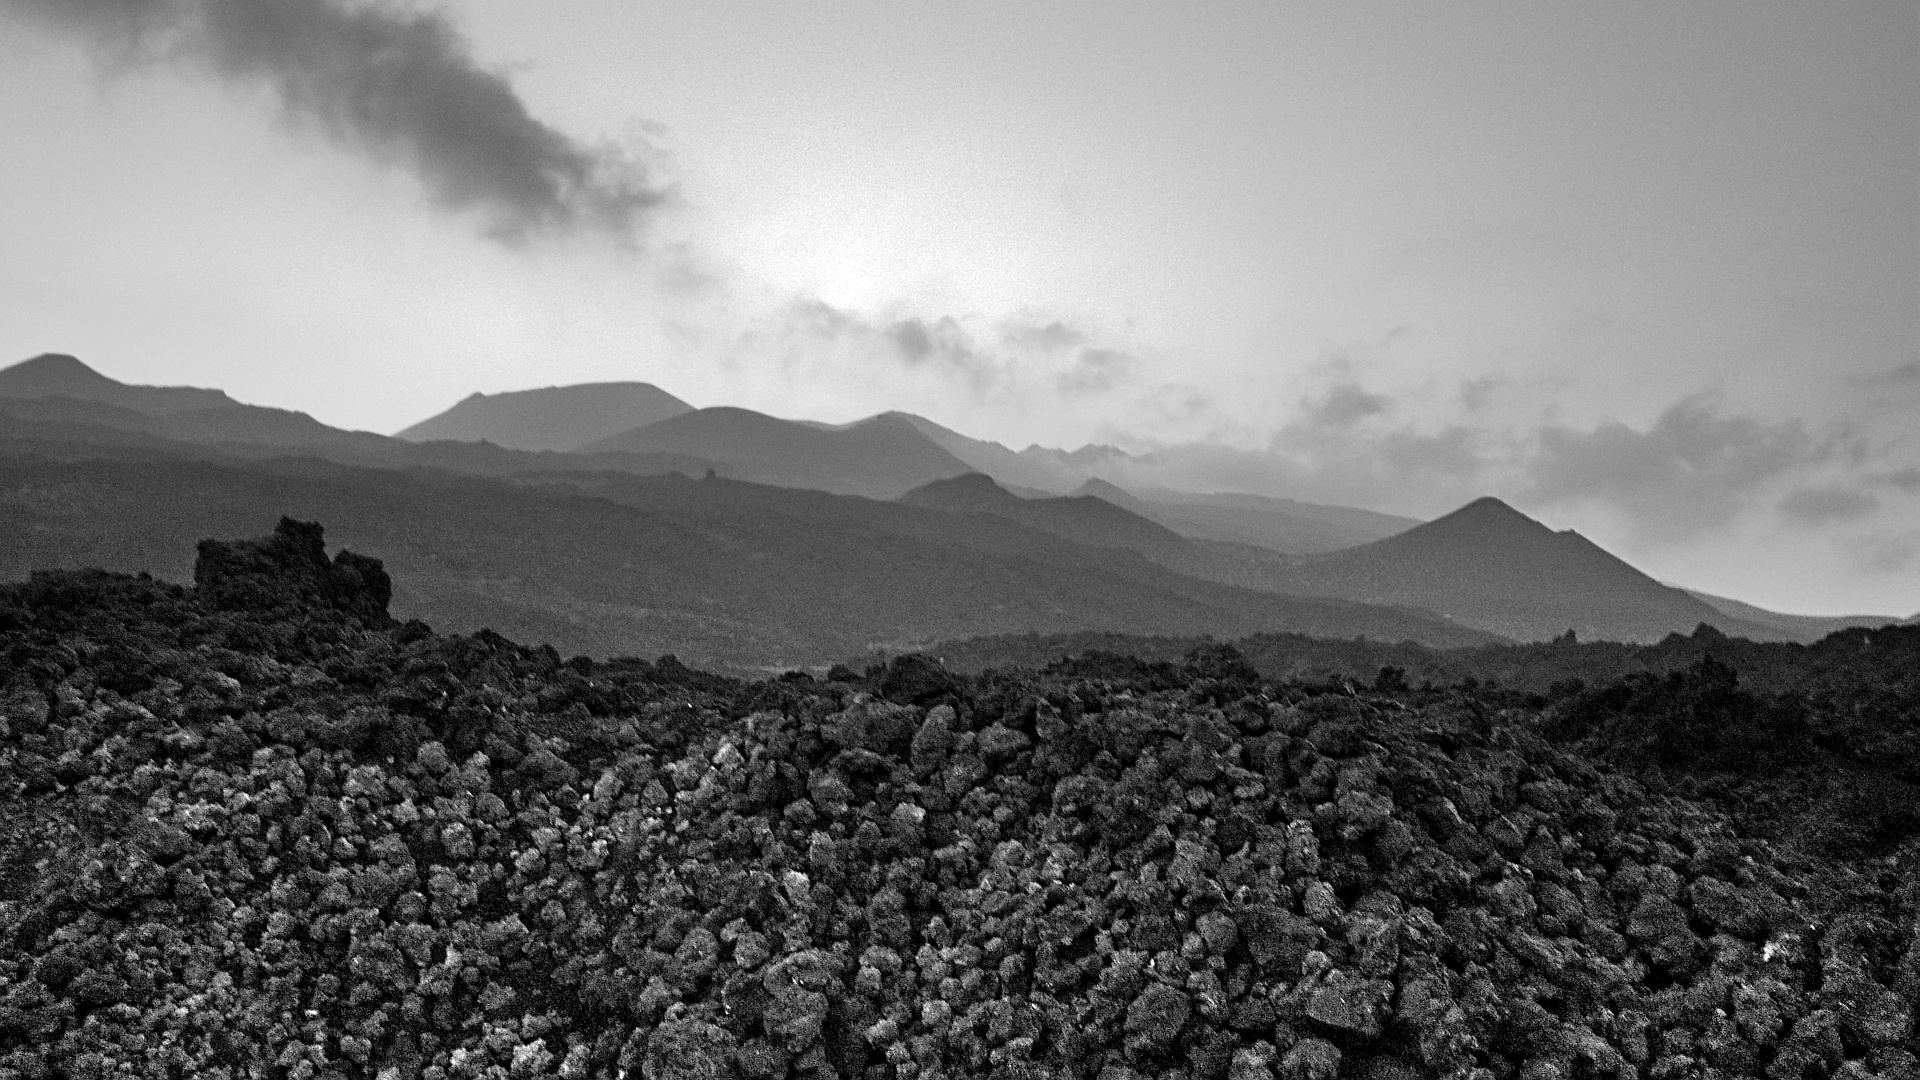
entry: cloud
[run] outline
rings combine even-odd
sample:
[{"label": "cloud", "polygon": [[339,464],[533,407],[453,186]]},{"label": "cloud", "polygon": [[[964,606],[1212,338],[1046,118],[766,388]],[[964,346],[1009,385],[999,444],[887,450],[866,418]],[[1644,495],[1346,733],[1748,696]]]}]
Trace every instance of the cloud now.
[{"label": "cloud", "polygon": [[1016,397],[1029,404],[1061,397],[1086,398],[1114,391],[1135,377],[1139,359],[1127,351],[1097,343],[1093,334],[1056,320],[1042,324],[1022,318],[975,330],[953,316],[896,315],[876,318],[813,298],[799,298],[750,321],[741,336],[741,353],[778,347],[788,368],[847,366],[871,379],[903,374],[929,385],[964,390],[974,403],[1005,402]]},{"label": "cloud", "polygon": [[1367,418],[1385,413],[1392,408],[1392,400],[1384,395],[1363,390],[1356,382],[1348,381],[1334,384],[1319,399],[1303,399],[1302,404],[1312,425],[1318,427],[1349,428]]},{"label": "cloud", "polygon": [[1057,384],[1063,392],[1070,394],[1100,393],[1110,390],[1131,374],[1135,366],[1135,357],[1116,349],[1088,346],[1080,349],[1074,365],[1058,377]]},{"label": "cloud", "polygon": [[1779,510],[1790,523],[1811,527],[1838,521],[1856,520],[1870,515],[1880,507],[1880,500],[1868,493],[1838,486],[1801,487],[1785,495],[1779,503]]},{"label": "cloud", "polygon": [[1920,492],[1920,467],[1910,467],[1892,471],[1876,477],[1876,481],[1908,493]]},{"label": "cloud", "polygon": [[607,148],[589,147],[533,117],[504,74],[481,67],[446,14],[403,9],[388,3],[341,0],[0,0],[7,8],[83,36],[107,64],[120,69],[163,63],[196,69],[231,83],[265,86],[277,96],[289,120],[314,126],[341,146],[411,171],[434,203],[451,210],[477,212],[486,222],[489,236],[515,244],[537,235],[584,229],[628,240],[643,215],[669,197],[630,156]]},{"label": "cloud", "polygon": [[1087,344],[1088,339],[1084,333],[1056,320],[1040,325],[1025,320],[1012,320],[1003,326],[1000,333],[1003,341],[1011,347],[1050,351],[1066,350]]},{"label": "cloud", "polygon": [[1813,438],[1798,421],[1771,425],[1749,417],[1723,416],[1709,397],[1689,397],[1670,407],[1644,432],[1613,422],[1585,432],[1552,426],[1539,431],[1537,448],[1526,465],[1526,496],[1544,503],[1593,501],[1608,504],[1626,513],[1636,529],[1651,540],[1688,540],[1727,526],[1762,488],[1782,477],[1831,458],[1837,448],[1830,442]]},{"label": "cloud", "polygon": [[1920,530],[1882,531],[1853,538],[1846,542],[1845,549],[1852,562],[1858,569],[1875,574],[1893,574],[1901,572],[1920,561]]},{"label": "cloud", "polygon": [[1470,411],[1477,411],[1491,403],[1496,391],[1499,387],[1500,380],[1491,376],[1484,376],[1462,382],[1459,387],[1459,397],[1464,407]]},{"label": "cloud", "polygon": [[1920,384],[1920,360],[1914,360],[1871,377],[1874,382],[1892,385]]}]

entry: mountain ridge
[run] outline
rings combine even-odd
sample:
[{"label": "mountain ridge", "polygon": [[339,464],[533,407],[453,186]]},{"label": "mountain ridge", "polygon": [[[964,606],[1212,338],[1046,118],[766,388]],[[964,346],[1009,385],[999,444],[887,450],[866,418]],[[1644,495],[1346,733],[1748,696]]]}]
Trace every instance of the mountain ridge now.
[{"label": "mountain ridge", "polygon": [[0,398],[34,399],[59,396],[80,400],[98,401],[153,416],[211,408],[243,408],[222,390],[180,386],[149,386],[123,383],[101,374],[68,353],[44,353],[0,369]]},{"label": "mountain ridge", "polygon": [[649,382],[625,381],[552,386],[491,394],[473,393],[443,412],[396,432],[393,437],[410,441],[487,441],[510,449],[571,451],[596,441],[692,411],[694,407]]},{"label": "mountain ridge", "polygon": [[726,463],[743,479],[785,487],[799,487],[878,499],[892,499],[928,482],[973,471],[897,414],[882,414],[835,428],[782,419],[731,405],[696,410],[581,446],[581,452],[610,451],[679,453]]}]

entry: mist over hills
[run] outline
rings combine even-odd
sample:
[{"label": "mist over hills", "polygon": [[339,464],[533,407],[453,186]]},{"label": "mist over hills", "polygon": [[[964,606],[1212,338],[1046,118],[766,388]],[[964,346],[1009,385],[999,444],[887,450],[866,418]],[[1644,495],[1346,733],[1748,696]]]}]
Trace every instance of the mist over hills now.
[{"label": "mist over hills", "polygon": [[489,395],[474,393],[446,411],[396,433],[395,438],[418,442],[445,440],[467,442],[486,441],[505,448],[535,451],[573,451],[595,441],[692,411],[694,407],[655,386],[641,382],[614,382],[558,386]]},{"label": "mist over hills", "polygon": [[[418,594],[401,599],[453,627],[494,625],[598,654],[675,651],[738,667],[817,662],[858,650],[985,634],[1080,632],[1205,635],[1292,632],[1445,645],[1558,637],[1648,641],[1706,623],[1758,640],[1812,640],[1840,625],[1891,622],[1790,617],[1661,585],[1573,533],[1556,533],[1492,499],[1423,525],[1371,511],[1247,495],[1122,486],[1086,472],[1123,461],[1121,450],[1013,451],[898,412],[838,426],[723,407],[694,410],[649,384],[607,384],[474,397],[396,437],[335,429],[299,412],[240,404],[218,390],[121,385],[70,357],[46,355],[0,371],[0,458],[18,466],[5,496],[12,550],[0,573],[82,563],[177,574],[160,549],[209,530],[243,534],[282,512],[324,521],[371,551],[391,545]],[[514,449],[493,438],[562,444],[650,408],[674,414],[567,450]],[[679,475],[722,483],[638,480]]]},{"label": "mist over hills", "polygon": [[[1240,493],[1190,492],[1136,481],[1129,474],[1152,475],[1152,463],[1110,446],[1088,446],[1072,452],[1034,446],[1017,452],[999,443],[971,438],[911,413],[894,413],[976,471],[1021,494],[1092,495],[1137,513],[1187,537],[1263,547],[1288,555],[1335,550],[1379,539],[1418,524],[1418,520],[1351,507],[1332,506]],[[1114,480],[1127,477],[1124,489]]]}]

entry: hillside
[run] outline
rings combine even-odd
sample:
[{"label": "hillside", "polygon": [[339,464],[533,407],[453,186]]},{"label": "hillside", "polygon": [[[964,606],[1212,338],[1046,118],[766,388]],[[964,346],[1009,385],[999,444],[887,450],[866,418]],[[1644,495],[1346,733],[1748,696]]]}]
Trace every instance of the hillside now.
[{"label": "hillside", "polygon": [[0,369],[0,398],[31,399],[59,397],[82,401],[98,402],[153,416],[210,409],[235,408],[240,406],[220,390],[186,387],[130,386],[99,374],[71,355],[48,353]]},{"label": "hillside", "polygon": [[19,578],[39,568],[98,566],[185,581],[194,537],[209,530],[243,534],[286,514],[322,521],[357,548],[377,551],[402,575],[396,610],[464,630],[491,627],[597,656],[676,652],[692,660],[742,669],[825,664],[870,647],[900,649],[948,636],[1085,629],[1236,636],[1266,629],[1474,645],[1488,637],[1414,615],[1328,600],[1291,600],[1184,577],[1128,553],[1085,548],[1009,521],[986,517],[956,531],[953,515],[864,499],[726,481],[560,473],[509,484],[455,476],[348,468],[309,458],[256,461],[160,458],[143,449],[133,458],[64,461],[0,457],[0,578]]},{"label": "hillside", "polygon": [[472,394],[449,409],[396,433],[395,438],[417,442],[441,440],[464,442],[486,441],[507,448],[532,451],[572,451],[595,441],[692,411],[693,407],[651,384],[636,381],[569,385],[494,394]]},{"label": "hillside", "polygon": [[1417,520],[1355,508],[1310,503],[1239,493],[1199,493],[1152,487],[1126,491],[1107,481],[1093,478],[1076,490],[1075,494],[1093,495],[1124,506],[1190,538],[1262,547],[1285,554],[1312,554],[1344,549],[1388,537],[1419,524]]},{"label": "hillside", "polygon": [[301,412],[238,403],[219,390],[182,387],[152,387],[128,385],[99,374],[71,356],[49,354],[0,370],[0,414],[36,423],[82,425],[136,431],[189,443],[362,450],[379,445],[381,436],[332,428]]},{"label": "hillside", "polygon": [[1814,616],[1780,613],[1728,598],[1688,589],[1688,594],[1732,618],[1751,624],[1765,626],[1781,635],[1796,640],[1811,642],[1836,632],[1855,627],[1872,628],[1912,621],[1889,615]]},{"label": "hillside", "polygon": [[[192,588],[86,571],[0,588],[0,889],[0,1071],[26,1076],[642,1077],[657,1080],[950,1076],[1332,1080],[1336,1077],[1913,1077],[1920,868],[1912,835],[1861,833],[1875,806],[1837,802],[1836,831],[1779,837],[1729,807],[1768,804],[1747,794],[1689,796],[1633,743],[1646,720],[1690,739],[1717,709],[1792,705],[1745,700],[1709,667],[1671,688],[1610,687],[1571,710],[1536,710],[1470,694],[1353,694],[1259,680],[1217,646],[1159,665],[1121,660],[965,680],[915,656],[861,673],[745,683],[643,659],[601,664],[487,634],[447,636],[387,617],[392,580],[377,558],[326,550],[319,527],[288,520],[263,541],[201,543]],[[1770,754],[1800,752],[1819,715],[1743,733]],[[1701,765],[1721,788],[1769,780]]]},{"label": "hillside", "polygon": [[728,466],[736,477],[758,483],[891,500],[924,483],[969,472],[966,465],[931,441],[898,415],[884,415],[842,426],[831,427],[784,420],[741,408],[721,407],[695,411],[581,446],[586,452],[670,453],[712,460]]},{"label": "hillside", "polygon": [[1067,492],[1078,482],[1075,471],[1065,468],[1056,459],[1033,452],[1017,452],[999,443],[970,437],[911,413],[891,412],[882,415],[900,418],[974,470],[989,476],[1003,485],[1030,489],[1055,494]]},{"label": "hillside", "polygon": [[1089,495],[1024,499],[1006,490],[985,473],[969,473],[958,477],[931,482],[903,495],[898,501],[910,505],[958,513],[983,513],[1014,520],[1076,543],[1134,551],[1160,563],[1180,559],[1190,553],[1195,546],[1182,536],[1142,516],[1106,500]]},{"label": "hillside", "polygon": [[[1295,597],[1295,561],[1268,548],[1185,537],[1139,513],[1099,497],[1088,495],[1022,498],[1006,490],[985,474],[974,473],[922,486],[902,497],[901,501],[926,508],[971,515],[986,514],[1017,522],[1078,544],[1133,552],[1153,563],[1186,576],[1240,588]],[[1418,620],[1448,622],[1463,630],[1464,626],[1428,611],[1410,610],[1404,613]],[[1114,488],[1119,497],[1135,502]]]},{"label": "hillside", "polygon": [[1448,515],[1380,541],[1298,561],[1286,587],[1293,592],[1423,608],[1517,640],[1542,640],[1573,631],[1578,637],[1650,642],[1707,622],[1733,635],[1763,638],[1787,636],[1731,617],[1682,591],[1661,584],[1571,531],[1557,533],[1494,498],[1482,498]]}]

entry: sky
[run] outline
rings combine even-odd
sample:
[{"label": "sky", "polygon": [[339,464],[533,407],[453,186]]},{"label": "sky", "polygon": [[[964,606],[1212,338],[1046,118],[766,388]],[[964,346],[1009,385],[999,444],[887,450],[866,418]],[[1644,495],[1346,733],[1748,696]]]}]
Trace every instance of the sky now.
[{"label": "sky", "polygon": [[1575,528],[1659,578],[1787,611],[1915,613],[1920,596],[1920,10],[1909,3],[1307,4],[594,2],[267,0],[0,0],[0,362],[61,350],[124,382],[218,386],[242,401],[299,409],[337,426],[393,432],[477,392],[622,378],[650,381],[689,401],[839,422],[897,407],[1014,447],[1105,442],[1148,456],[1156,479],[1434,516],[1488,492],[1557,528]]}]

